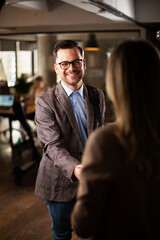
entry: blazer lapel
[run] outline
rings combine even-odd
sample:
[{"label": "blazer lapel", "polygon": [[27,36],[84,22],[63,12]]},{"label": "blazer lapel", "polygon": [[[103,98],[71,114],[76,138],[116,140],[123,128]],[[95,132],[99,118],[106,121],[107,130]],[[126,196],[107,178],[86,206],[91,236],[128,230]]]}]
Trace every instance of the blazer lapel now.
[{"label": "blazer lapel", "polygon": [[88,137],[93,130],[94,128],[94,110],[92,104],[91,104],[88,96],[88,92],[86,86],[84,86],[85,96],[86,101],[87,117],[87,123],[88,135]]},{"label": "blazer lapel", "polygon": [[74,113],[71,102],[70,102],[69,98],[63,88],[59,82],[56,87],[57,92],[56,90],[57,102],[58,100],[64,110],[70,122],[70,123],[74,130],[76,134],[80,141],[81,143],[81,139],[78,126]]}]

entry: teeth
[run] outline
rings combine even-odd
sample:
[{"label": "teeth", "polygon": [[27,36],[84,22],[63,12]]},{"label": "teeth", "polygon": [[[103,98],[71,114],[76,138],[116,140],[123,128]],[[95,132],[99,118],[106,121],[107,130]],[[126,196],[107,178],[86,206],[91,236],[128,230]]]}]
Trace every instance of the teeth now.
[{"label": "teeth", "polygon": [[77,73],[68,73],[68,75],[67,73],[68,77],[76,77]]},{"label": "teeth", "polygon": [[71,76],[76,76],[76,74],[72,74],[69,76],[73,77]]}]

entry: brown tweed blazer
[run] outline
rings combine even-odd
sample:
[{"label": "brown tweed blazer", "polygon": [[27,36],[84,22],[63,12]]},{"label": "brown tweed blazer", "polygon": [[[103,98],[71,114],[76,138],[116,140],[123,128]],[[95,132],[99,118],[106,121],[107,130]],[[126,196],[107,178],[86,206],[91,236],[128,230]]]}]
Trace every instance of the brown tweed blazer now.
[{"label": "brown tweed blazer", "polygon": [[[54,88],[45,93],[41,96],[36,98],[35,105],[36,103],[35,119],[38,137],[43,146],[43,153],[38,172],[37,177],[35,190],[35,194],[46,200],[61,201],[70,201],[75,197],[77,190],[78,182],[73,175],[74,168],[78,163],[80,165],[83,148],[78,127],[71,103],[66,93],[59,82]],[[88,136],[96,128],[98,124],[94,116],[94,110],[89,100],[86,86],[84,86],[87,114],[87,122]],[[102,122],[104,125],[105,117],[105,100],[103,91],[99,90],[100,110],[102,118]]]}]

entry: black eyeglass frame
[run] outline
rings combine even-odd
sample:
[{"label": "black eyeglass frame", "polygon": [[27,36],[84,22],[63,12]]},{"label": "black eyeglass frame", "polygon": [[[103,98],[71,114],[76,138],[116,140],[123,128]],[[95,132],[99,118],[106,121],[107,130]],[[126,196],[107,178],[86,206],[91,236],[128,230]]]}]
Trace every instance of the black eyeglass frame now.
[{"label": "black eyeglass frame", "polygon": [[[81,65],[79,67],[83,66],[82,65],[82,63],[84,59],[76,59],[70,62],[68,61],[63,61],[59,63],[57,63],[60,67],[61,69],[65,70],[69,68],[71,63],[73,66],[73,67],[77,68],[79,68],[75,66],[75,62],[78,61],[80,61],[79,64],[81,63]],[[68,65],[69,66],[65,68],[64,66],[64,68],[60,65],[63,63],[67,63]]]}]

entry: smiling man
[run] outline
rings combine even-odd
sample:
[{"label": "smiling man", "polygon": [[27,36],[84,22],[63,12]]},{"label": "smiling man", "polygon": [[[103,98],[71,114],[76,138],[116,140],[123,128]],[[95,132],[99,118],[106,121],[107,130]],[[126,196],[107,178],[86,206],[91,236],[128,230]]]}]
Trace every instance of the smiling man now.
[{"label": "smiling man", "polygon": [[[75,201],[77,191],[78,183],[80,179],[82,165],[81,164],[81,159],[82,153],[89,135],[96,128],[104,124],[105,118],[105,100],[103,92],[99,89],[85,86],[83,82],[83,78],[86,67],[86,62],[83,58],[83,49],[75,41],[69,40],[65,40],[57,43],[54,48],[55,65],[54,66],[56,72],[60,77],[61,81],[52,89],[45,93],[41,96],[36,98],[36,106],[35,119],[38,137],[43,145],[44,149],[37,176],[35,194],[44,199],[48,208],[51,217],[53,236],[53,240],[70,240],[72,236],[72,229],[70,221],[71,214]],[[99,113],[100,123],[97,119],[95,112],[95,106],[97,106]]]},{"label": "smiling man", "polygon": [[57,73],[61,77],[61,81],[68,87],[72,89],[74,91],[78,90],[81,86],[82,84],[82,80],[86,66],[86,62],[85,59],[82,59],[82,54],[78,48],[76,47],[69,49],[59,49],[57,53],[55,68],[55,69]]}]

